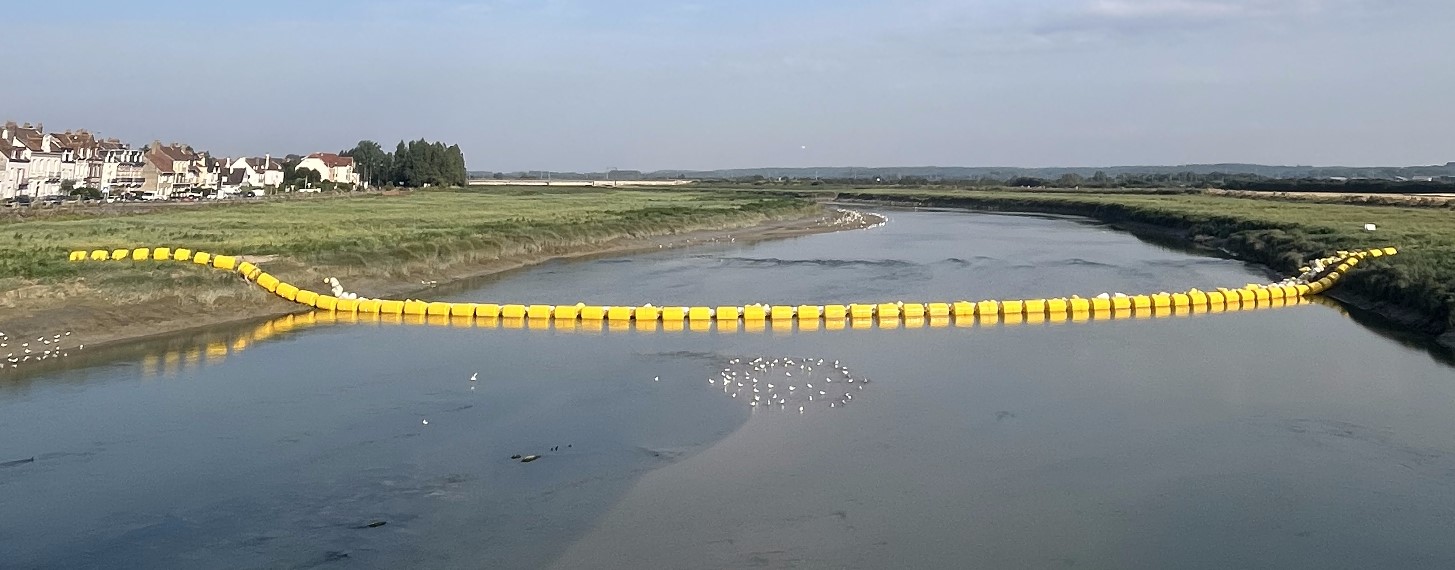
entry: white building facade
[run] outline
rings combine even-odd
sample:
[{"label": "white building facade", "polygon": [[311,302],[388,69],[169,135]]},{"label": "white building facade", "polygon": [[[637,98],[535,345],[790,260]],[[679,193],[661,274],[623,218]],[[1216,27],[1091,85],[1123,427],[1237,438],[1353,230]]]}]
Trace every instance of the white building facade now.
[{"label": "white building facade", "polygon": [[10,199],[22,194],[29,195],[28,160],[23,159],[21,149],[16,149],[0,143],[0,200]]},{"label": "white building facade", "polygon": [[307,156],[298,164],[297,169],[308,169],[319,172],[322,181],[344,184],[356,185],[360,182],[359,177],[354,167],[354,160],[350,157],[346,157],[331,153],[315,153]]},{"label": "white building facade", "polygon": [[239,158],[230,165],[231,170],[244,170],[243,186],[258,188],[276,188],[282,186],[284,179],[284,171],[282,162],[274,159],[270,155],[263,157]]}]

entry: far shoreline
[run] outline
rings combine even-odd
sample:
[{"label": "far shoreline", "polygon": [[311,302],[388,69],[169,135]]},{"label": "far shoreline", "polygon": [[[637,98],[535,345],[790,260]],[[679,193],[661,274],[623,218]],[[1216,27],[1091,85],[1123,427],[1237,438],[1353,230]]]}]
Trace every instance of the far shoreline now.
[{"label": "far shoreline", "polygon": [[[1102,204],[1080,202],[1073,197],[1039,197],[1035,196],[1008,198],[970,193],[960,195],[908,192],[899,194],[859,191],[837,195],[833,203],[863,207],[943,208],[976,212],[1064,215],[1087,218],[1107,224],[1120,231],[1177,244],[1190,250],[1256,264],[1272,275],[1284,274],[1268,258],[1255,255],[1257,245],[1236,243],[1224,237],[1199,234],[1193,222],[1169,223],[1167,217],[1146,213],[1138,207],[1107,208]],[[1346,306],[1358,309],[1392,331],[1419,337],[1429,344],[1429,349],[1448,351],[1455,348],[1455,332],[1438,323],[1433,323],[1428,316],[1400,303],[1344,284],[1323,295]],[[1283,251],[1275,245],[1274,251]]]}]

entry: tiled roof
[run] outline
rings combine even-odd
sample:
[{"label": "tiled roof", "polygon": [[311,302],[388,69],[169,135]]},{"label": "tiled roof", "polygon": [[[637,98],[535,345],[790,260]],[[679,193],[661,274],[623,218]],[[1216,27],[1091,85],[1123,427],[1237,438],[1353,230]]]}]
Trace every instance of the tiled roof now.
[{"label": "tiled roof", "polygon": [[174,173],[173,167],[174,163],[173,158],[165,153],[159,152],[146,152],[146,159],[161,172],[166,173]]},{"label": "tiled roof", "polygon": [[277,159],[269,159],[262,157],[246,158],[247,164],[256,170],[282,170],[284,165]]},{"label": "tiled roof", "polygon": [[238,169],[229,169],[225,184],[232,186],[237,186],[242,184],[246,179],[246,169],[236,168]]},{"label": "tiled roof", "polygon": [[348,167],[352,167],[355,161],[350,157],[346,157],[331,153],[313,153],[307,157],[321,160],[328,168]]},{"label": "tiled roof", "polygon": [[38,131],[22,129],[17,132],[17,140],[25,147],[33,152],[42,152],[44,145],[44,135],[39,133]]},{"label": "tiled roof", "polygon": [[160,145],[157,149],[158,152],[175,161],[190,161],[196,159],[195,154],[191,153],[185,148],[178,145]]},{"label": "tiled roof", "polygon": [[85,148],[92,148],[96,146],[96,138],[88,132],[83,130],[78,132],[52,133],[52,137],[61,148],[65,148],[77,150]]}]

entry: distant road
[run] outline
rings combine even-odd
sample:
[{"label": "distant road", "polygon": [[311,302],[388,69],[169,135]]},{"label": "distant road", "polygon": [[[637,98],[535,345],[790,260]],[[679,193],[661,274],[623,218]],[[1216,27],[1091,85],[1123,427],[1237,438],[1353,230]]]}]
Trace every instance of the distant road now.
[{"label": "distant road", "polygon": [[693,184],[692,180],[511,180],[478,179],[469,181],[470,186],[564,186],[587,187],[628,187],[651,186],[677,186]]}]

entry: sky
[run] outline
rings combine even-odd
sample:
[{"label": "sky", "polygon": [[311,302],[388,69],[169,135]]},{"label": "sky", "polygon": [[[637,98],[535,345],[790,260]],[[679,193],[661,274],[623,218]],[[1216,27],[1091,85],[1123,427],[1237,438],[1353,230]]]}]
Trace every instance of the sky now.
[{"label": "sky", "polygon": [[1455,3],[1448,0],[888,0],[253,0],[238,2],[72,0],[68,2],[7,2],[0,12],[8,54],[0,73],[0,121],[43,122],[49,130],[87,129],[138,144],[179,141],[225,156],[339,151],[367,138],[392,149],[397,140],[423,138],[460,144],[473,171],[580,171],[835,166],[1093,166],[1238,162],[1297,165],[1416,165],[1455,162]]}]

